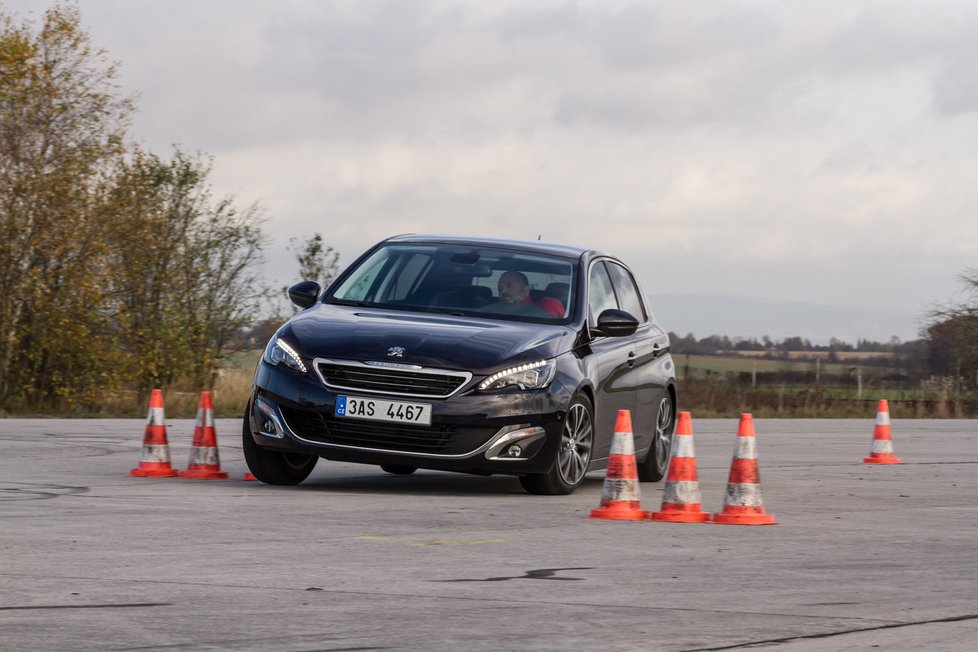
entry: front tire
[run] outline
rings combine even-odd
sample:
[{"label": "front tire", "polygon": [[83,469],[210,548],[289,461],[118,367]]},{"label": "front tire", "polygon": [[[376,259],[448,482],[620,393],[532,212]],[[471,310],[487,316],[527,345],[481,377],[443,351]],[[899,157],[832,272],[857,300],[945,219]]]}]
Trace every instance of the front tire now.
[{"label": "front tire", "polygon": [[250,417],[251,405],[250,403],[243,420],[242,446],[246,462],[251,472],[258,480],[268,484],[279,485],[297,485],[306,479],[312,471],[318,461],[319,456],[296,453],[287,453],[264,448],[255,443],[250,426]]},{"label": "front tire", "polygon": [[670,392],[666,391],[659,404],[648,454],[643,462],[637,465],[640,482],[659,482],[666,474],[669,464],[676,419],[676,414],[674,401]]},{"label": "front tire", "polygon": [[565,416],[561,431],[561,440],[552,466],[547,473],[520,476],[520,483],[528,493],[540,495],[566,495],[572,493],[582,482],[586,474],[594,442],[593,407],[590,400],[584,395],[579,395],[572,400]]}]

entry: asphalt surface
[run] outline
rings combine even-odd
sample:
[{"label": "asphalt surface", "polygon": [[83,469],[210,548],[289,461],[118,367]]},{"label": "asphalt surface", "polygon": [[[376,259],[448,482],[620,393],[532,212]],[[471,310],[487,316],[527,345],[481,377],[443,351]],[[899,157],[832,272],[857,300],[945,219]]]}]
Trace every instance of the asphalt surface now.
[{"label": "asphalt surface", "polygon": [[[762,647],[783,650],[974,650],[978,640],[978,422],[957,420],[893,421],[893,439],[902,466],[866,466],[875,414],[864,420],[755,420],[764,503],[780,524],[760,527],[587,520],[586,516],[600,501],[602,477],[596,474],[572,497],[541,497],[524,494],[516,479],[423,472],[408,477],[387,475],[377,467],[321,462],[307,482],[292,489],[252,482],[130,478],[127,473],[138,463],[144,423],[140,420],[0,420],[0,650],[41,650],[718,650]],[[704,509],[721,509],[737,422],[693,419]],[[244,473],[238,421],[217,421],[223,468],[236,479]],[[192,438],[193,421],[167,420],[174,467],[185,468]],[[644,508],[660,507],[662,483],[641,485]]]}]

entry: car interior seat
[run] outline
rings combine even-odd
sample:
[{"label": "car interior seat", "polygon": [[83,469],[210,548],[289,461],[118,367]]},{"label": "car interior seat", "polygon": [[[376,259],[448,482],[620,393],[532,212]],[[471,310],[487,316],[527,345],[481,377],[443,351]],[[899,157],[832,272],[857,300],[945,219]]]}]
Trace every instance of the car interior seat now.
[{"label": "car interior seat", "polygon": [[553,282],[548,285],[544,292],[544,295],[558,300],[566,308],[568,304],[570,287],[569,283],[559,282]]}]

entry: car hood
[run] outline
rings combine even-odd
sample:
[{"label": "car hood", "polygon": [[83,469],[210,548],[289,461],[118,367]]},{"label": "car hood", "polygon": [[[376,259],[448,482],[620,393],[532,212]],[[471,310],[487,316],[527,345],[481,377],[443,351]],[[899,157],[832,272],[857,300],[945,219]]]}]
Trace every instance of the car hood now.
[{"label": "car hood", "polygon": [[[471,371],[476,374],[488,374],[499,370],[501,366],[554,357],[572,348],[575,332],[566,326],[538,324],[435,314],[428,314],[317,304],[292,318],[280,334],[288,339],[292,339],[303,356],[364,361],[386,361],[430,367]],[[391,355],[393,346],[403,349],[402,357]]]}]

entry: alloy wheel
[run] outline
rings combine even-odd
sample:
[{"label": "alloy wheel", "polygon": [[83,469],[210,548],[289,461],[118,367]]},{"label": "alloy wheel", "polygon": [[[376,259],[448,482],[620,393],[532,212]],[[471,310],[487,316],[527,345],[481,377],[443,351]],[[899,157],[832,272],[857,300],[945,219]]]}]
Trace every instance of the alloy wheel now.
[{"label": "alloy wheel", "polygon": [[660,403],[655,425],[654,442],[653,442],[656,464],[660,472],[664,473],[668,465],[672,442],[672,433],[674,416],[672,402],[669,396],[665,396]]},{"label": "alloy wheel", "polygon": [[560,449],[558,453],[558,470],[563,481],[569,485],[575,485],[580,482],[587,470],[593,443],[593,428],[590,413],[586,406],[581,403],[573,403],[566,416],[562,430]]}]

